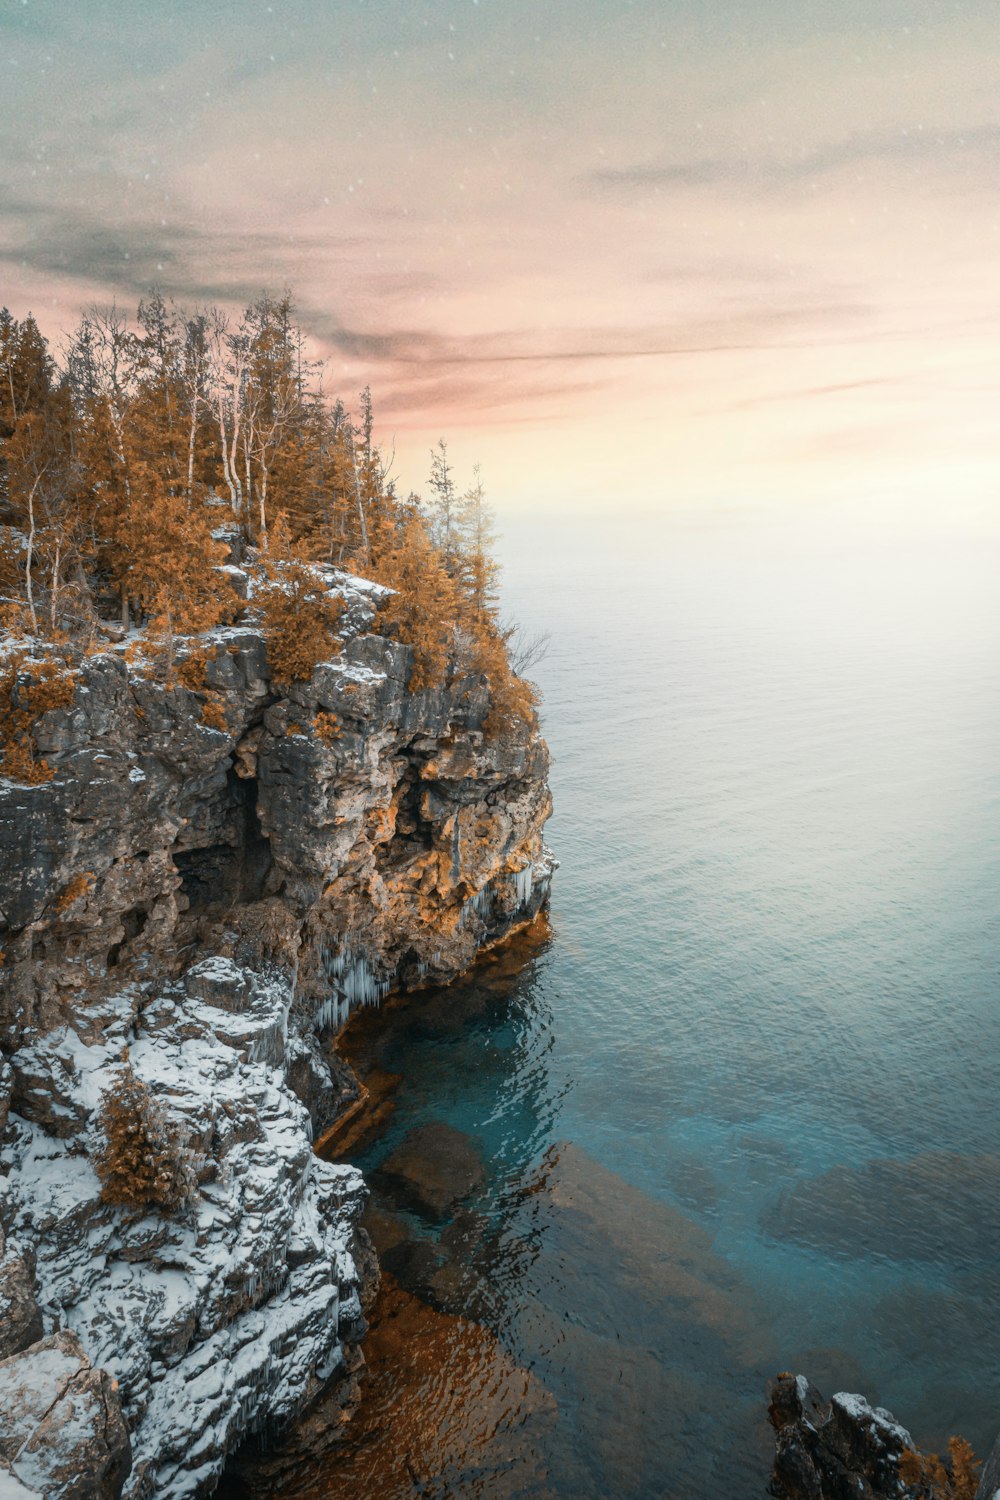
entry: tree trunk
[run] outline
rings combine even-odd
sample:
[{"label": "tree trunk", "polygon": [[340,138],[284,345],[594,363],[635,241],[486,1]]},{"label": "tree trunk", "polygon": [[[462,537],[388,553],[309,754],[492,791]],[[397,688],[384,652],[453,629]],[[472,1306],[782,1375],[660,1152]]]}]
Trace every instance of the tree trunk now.
[{"label": "tree trunk", "polygon": [[33,634],[37,634],[37,616],[33,596],[32,564],[35,533],[34,498],[42,476],[38,475],[32,485],[28,496],[29,527],[25,565],[26,595],[32,623]]},{"label": "tree trunk", "polygon": [[220,390],[218,395],[217,406],[217,413],[223,471],[230,497],[231,507],[235,515],[238,513],[237,491],[231,474],[228,451],[228,443],[222,394]]},{"label": "tree trunk", "polygon": [[195,454],[198,404],[198,392],[196,387],[192,396],[192,408],[188,447],[187,482],[187,497],[190,504],[193,494],[193,478]]},{"label": "tree trunk", "polygon": [[57,607],[59,587],[59,578],[61,551],[61,541],[57,539],[51,578],[50,626],[53,636],[56,629]]}]

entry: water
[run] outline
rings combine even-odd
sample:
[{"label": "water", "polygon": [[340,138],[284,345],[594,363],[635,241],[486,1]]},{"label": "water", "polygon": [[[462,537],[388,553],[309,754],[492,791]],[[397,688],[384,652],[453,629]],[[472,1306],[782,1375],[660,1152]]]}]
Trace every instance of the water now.
[{"label": "water", "polygon": [[510,1400],[503,1445],[427,1457],[427,1473],[452,1476],[424,1494],[761,1498],[771,1445],[763,1408],[768,1374],[802,1369],[824,1390],[858,1389],[891,1406],[920,1442],[939,1447],[957,1430],[986,1451],[998,1426],[1000,1178],[995,1099],[1000,1063],[997,888],[1000,881],[1000,609],[996,541],[819,522],[719,518],[710,523],[593,520],[506,528],[506,605],[529,627],[552,631],[551,651],[539,667],[556,809],[548,837],[559,858],[548,941],[521,947],[446,994],[370,1017],[356,1045],[360,1062],[404,1075],[390,1128],[360,1163],[373,1171],[413,1125],[441,1119],[478,1139],[487,1160],[487,1186],[451,1226],[402,1215],[411,1242],[389,1256],[402,1281],[438,1307],[469,1315],[497,1336],[488,1359],[509,1358],[538,1382],[532,1399]]}]

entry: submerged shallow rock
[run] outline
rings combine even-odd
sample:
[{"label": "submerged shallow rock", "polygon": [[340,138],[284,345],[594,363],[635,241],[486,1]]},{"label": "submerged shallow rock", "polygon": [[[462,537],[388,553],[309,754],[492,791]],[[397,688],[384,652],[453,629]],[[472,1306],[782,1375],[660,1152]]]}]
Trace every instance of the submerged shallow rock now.
[{"label": "submerged shallow rock", "polygon": [[353,1413],[318,1404],[311,1423],[321,1434],[337,1427],[341,1440],[334,1457],[325,1463],[321,1455],[303,1456],[301,1427],[293,1445],[234,1468],[252,1500],[279,1492],[284,1500],[334,1500],[338,1497],[376,1497],[380,1500],[412,1500],[421,1495],[475,1495],[481,1500],[510,1500],[545,1495],[546,1471],[534,1436],[555,1421],[555,1401],[536,1377],[516,1364],[492,1333],[477,1323],[434,1310],[387,1278],[365,1346],[367,1370],[362,1379],[363,1400]]},{"label": "submerged shallow rock", "polygon": [[473,1139],[443,1122],[433,1121],[410,1131],[402,1142],[385,1160],[378,1169],[378,1179],[403,1205],[432,1220],[443,1220],[459,1203],[473,1195],[485,1183],[485,1172],[481,1152]]},{"label": "submerged shallow rock", "polygon": [[805,1179],[788,1190],[766,1218],[764,1227],[773,1237],[787,1239],[849,1258],[877,1254],[896,1260],[994,1262],[1000,1235],[1000,1155],[971,1156],[937,1150],[906,1160],[880,1159],[857,1166],[838,1165],[818,1177]]}]

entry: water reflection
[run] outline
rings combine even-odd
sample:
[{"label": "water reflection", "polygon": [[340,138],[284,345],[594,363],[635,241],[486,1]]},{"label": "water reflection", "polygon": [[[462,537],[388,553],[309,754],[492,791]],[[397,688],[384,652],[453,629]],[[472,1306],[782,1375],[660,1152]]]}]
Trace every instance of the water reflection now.
[{"label": "water reflection", "polygon": [[1000,1069],[995,893],[1000,880],[1000,715],[995,666],[1000,647],[996,546],[798,531],[786,516],[774,532],[670,527],[639,533],[596,521],[539,546],[537,524],[508,558],[509,609],[531,629],[552,630],[554,646],[542,670],[556,809],[550,836],[562,863],[552,897],[557,939],[496,954],[466,984],[361,1018],[349,1041],[380,1102],[379,1138],[349,1148],[373,1177],[411,1131],[439,1120],[473,1143],[486,1173],[481,1191],[436,1221],[381,1190],[379,1232],[403,1289],[433,1313],[472,1321],[553,1398],[556,1419],[531,1438],[552,1496],[725,1494],[728,1500],[761,1500],[766,1466],[762,1380],[776,1368],[804,1369],[824,1389],[857,1389],[894,1408],[919,1441],[938,1450],[959,1429],[982,1451],[995,1436],[1000,1285],[991,1256],[997,1233],[996,1078]]},{"label": "water reflection", "polygon": [[[374,1187],[365,1222],[387,1274],[365,1349],[369,1367],[362,1406],[345,1429],[345,1443],[274,1490],[288,1500],[308,1497],[417,1495],[599,1497],[691,1496],[715,1473],[721,1486],[739,1474],[762,1494],[767,1466],[766,1434],[735,1452],[727,1421],[734,1405],[761,1390],[768,1358],[766,1322],[749,1289],[713,1249],[711,1236],[683,1212],[652,1199],[571,1142],[550,1140],[557,1102],[545,1064],[552,1036],[538,981],[550,938],[540,926],[484,960],[468,982],[358,1018],[342,1043],[362,1077],[401,1077],[391,1111],[360,1160]],[[442,1134],[443,1151],[425,1151],[428,1131]]]}]

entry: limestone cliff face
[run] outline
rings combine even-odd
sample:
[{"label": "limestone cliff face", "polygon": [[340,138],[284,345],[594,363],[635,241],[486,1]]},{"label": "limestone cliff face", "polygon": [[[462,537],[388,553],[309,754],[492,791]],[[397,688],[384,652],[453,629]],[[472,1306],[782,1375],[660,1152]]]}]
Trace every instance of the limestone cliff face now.
[{"label": "limestone cliff face", "polygon": [[[0,1278],[3,1378],[14,1383],[53,1336],[80,1341],[73,1354],[105,1404],[104,1432],[120,1435],[88,1487],[67,1489],[59,1476],[90,1461],[38,1439],[29,1402],[11,1431],[0,1430],[0,1469],[29,1494],[118,1495],[128,1463],[120,1438],[127,1427],[132,1453],[126,1496],[210,1494],[229,1447],[250,1431],[290,1417],[322,1382],[350,1367],[371,1254],[355,1227],[365,1194],[357,1172],[317,1161],[308,1144],[353,1098],[354,1082],[321,1045],[354,1005],[460,972],[482,945],[534,915],[546,897],[552,865],[541,838],[549,807],[546,746],[533,726],[489,742],[481,730],[489,705],[486,682],[472,677],[436,692],[408,693],[409,649],[372,633],[378,586],[332,573],[329,585],[344,598],[342,654],[288,691],[271,682],[261,633],[239,626],[182,646],[180,680],[161,683],[121,647],[83,660],[72,706],[46,716],[36,736],[56,779],[31,788],[0,781],[0,1119],[4,1184]],[[102,1202],[94,1168],[100,1099],[126,1048],[133,1068],[183,1135],[198,1185],[187,1207],[172,1214],[139,1216]],[[124,1427],[105,1408],[120,1400]]]}]

